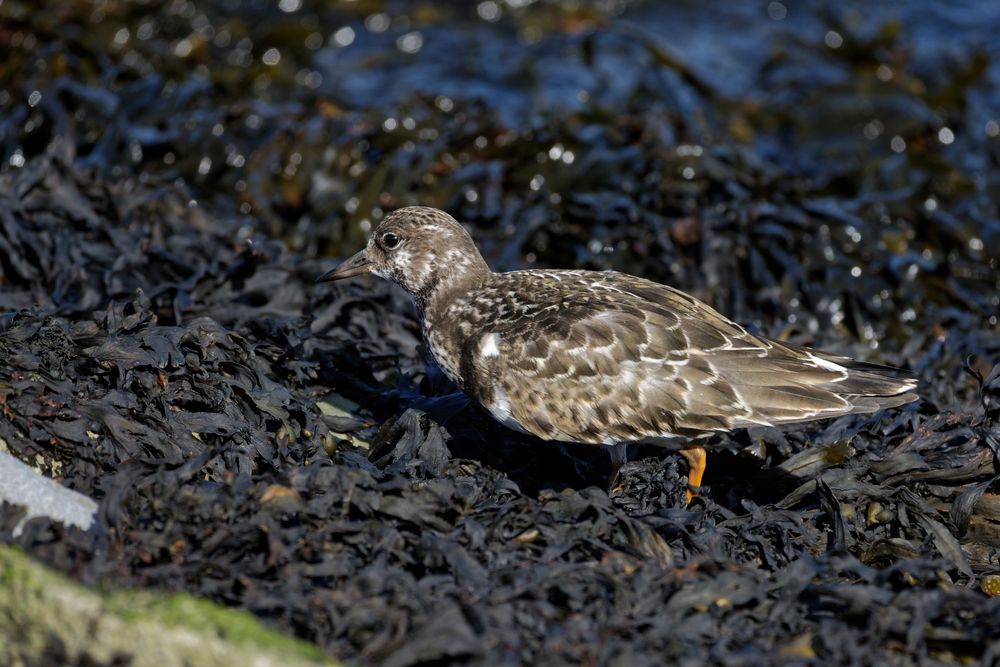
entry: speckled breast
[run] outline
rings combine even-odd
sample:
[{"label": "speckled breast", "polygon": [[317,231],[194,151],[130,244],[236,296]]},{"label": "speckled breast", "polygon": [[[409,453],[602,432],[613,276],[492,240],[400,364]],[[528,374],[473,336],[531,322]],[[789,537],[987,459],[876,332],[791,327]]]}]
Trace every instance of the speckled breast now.
[{"label": "speckled breast", "polygon": [[431,327],[426,318],[420,323],[424,340],[432,356],[445,375],[460,387],[464,385],[459,371],[460,365],[460,354],[457,342],[448,342],[446,336],[439,327]]}]

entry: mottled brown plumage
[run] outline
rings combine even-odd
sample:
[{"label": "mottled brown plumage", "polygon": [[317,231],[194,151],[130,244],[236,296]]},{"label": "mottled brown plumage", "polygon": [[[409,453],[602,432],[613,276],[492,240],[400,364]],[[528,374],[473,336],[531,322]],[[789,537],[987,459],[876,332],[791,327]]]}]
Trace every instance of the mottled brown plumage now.
[{"label": "mottled brown plumage", "polygon": [[319,279],[329,281],[370,271],[400,284],[415,297],[427,345],[445,374],[505,425],[544,439],[606,445],[646,441],[688,447],[691,439],[715,432],[750,426],[786,424],[898,406],[916,399],[914,380],[894,370],[755,336],[696,299],[673,288],[623,273],[559,270],[538,270],[492,273],[464,228],[444,212],[415,206],[395,211],[380,224],[365,250]]}]

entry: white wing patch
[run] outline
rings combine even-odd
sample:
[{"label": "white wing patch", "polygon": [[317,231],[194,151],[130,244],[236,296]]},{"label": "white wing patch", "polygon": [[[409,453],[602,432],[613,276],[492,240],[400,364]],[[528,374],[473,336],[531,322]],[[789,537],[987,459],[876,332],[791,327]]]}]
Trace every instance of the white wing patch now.
[{"label": "white wing patch", "polygon": [[[512,417],[512,413],[511,402],[508,394],[500,384],[496,383],[493,387],[494,392],[493,399],[489,404],[485,406],[494,418],[502,424],[507,427],[522,433],[529,433],[517,420]],[[494,336],[497,334],[490,334]]]},{"label": "white wing patch", "polygon": [[847,374],[847,370],[845,367],[812,354],[808,354],[809,362],[816,366],[832,372],[842,373],[846,378]]},{"label": "white wing patch", "polygon": [[[512,415],[512,406],[510,397],[501,384],[497,382],[493,384],[493,400],[484,406],[496,420],[505,426],[521,433],[529,433]],[[500,356],[499,343],[499,334],[494,332],[483,336],[479,344],[479,355],[481,359],[487,360],[496,358]]]},{"label": "white wing patch", "polygon": [[497,333],[490,333],[484,337],[480,344],[480,355],[485,358],[499,356],[499,349],[498,345],[499,341],[499,337]]}]

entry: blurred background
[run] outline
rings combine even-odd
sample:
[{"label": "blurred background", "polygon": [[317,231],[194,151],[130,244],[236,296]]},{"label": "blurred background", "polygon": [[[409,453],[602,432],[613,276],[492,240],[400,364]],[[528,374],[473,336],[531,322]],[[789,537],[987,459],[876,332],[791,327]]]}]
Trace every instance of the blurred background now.
[{"label": "blurred background", "polygon": [[4,170],[18,170],[36,155],[53,152],[117,178],[184,183],[197,201],[244,236],[262,231],[308,257],[349,255],[387,210],[413,203],[441,207],[472,225],[495,269],[530,265],[622,269],[690,289],[728,314],[776,335],[800,329],[810,336],[831,326],[873,348],[888,339],[896,350],[936,327],[997,328],[1000,172],[1000,4],[985,2],[677,2],[485,0],[481,2],[246,0],[144,2],[3,0],[0,4],[0,156]]}]

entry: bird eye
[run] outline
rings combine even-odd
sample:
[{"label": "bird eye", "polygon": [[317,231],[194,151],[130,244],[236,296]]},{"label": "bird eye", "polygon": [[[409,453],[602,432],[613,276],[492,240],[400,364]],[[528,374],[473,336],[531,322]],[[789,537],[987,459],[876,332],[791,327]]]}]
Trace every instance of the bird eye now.
[{"label": "bird eye", "polygon": [[382,238],[382,243],[385,248],[392,249],[398,246],[400,242],[400,238],[396,234],[390,233],[385,233]]}]

